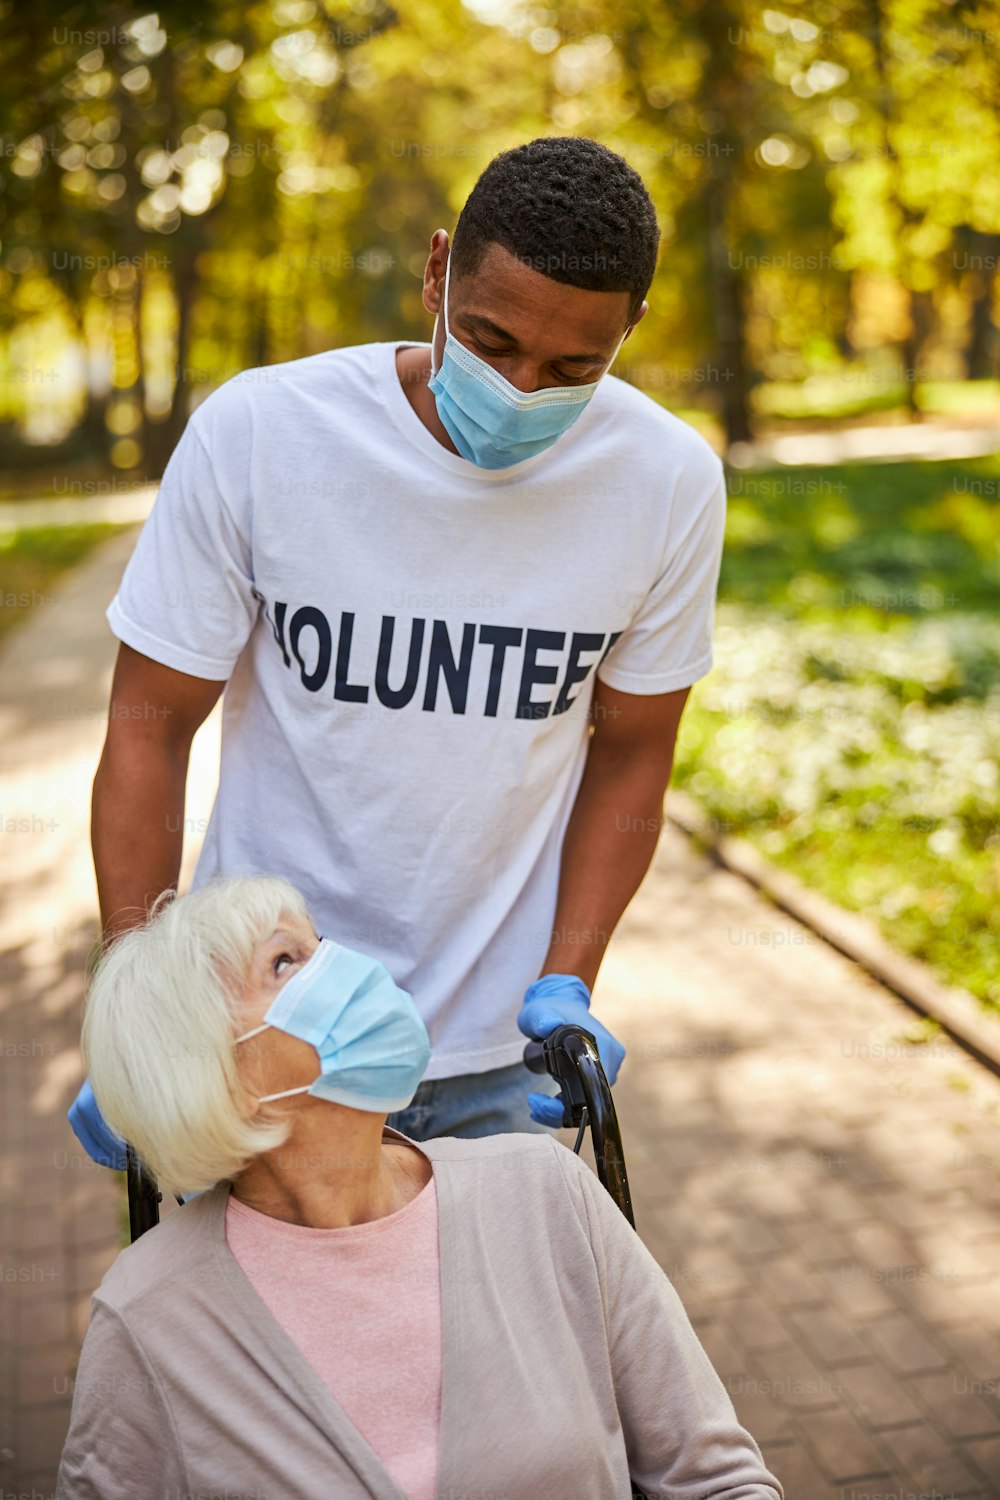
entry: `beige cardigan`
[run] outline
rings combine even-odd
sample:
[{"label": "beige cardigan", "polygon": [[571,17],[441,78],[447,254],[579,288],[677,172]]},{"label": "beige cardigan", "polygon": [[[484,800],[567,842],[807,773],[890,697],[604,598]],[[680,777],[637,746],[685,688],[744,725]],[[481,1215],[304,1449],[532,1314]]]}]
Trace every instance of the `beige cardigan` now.
[{"label": "beige cardigan", "polygon": [[[439,1138],[418,1144],[432,1162],[438,1198],[442,1304],[442,1399],[437,1500],[629,1500],[631,1476],[657,1500],[781,1500],[782,1491],[735,1412],[669,1281],[586,1164],[551,1135],[516,1133],[477,1139]],[[186,1204],[119,1256],[95,1293],[56,1490],[57,1500],[174,1500],[200,1494],[256,1500],[406,1500],[401,1491],[258,1296],[225,1244],[226,1183]]]}]

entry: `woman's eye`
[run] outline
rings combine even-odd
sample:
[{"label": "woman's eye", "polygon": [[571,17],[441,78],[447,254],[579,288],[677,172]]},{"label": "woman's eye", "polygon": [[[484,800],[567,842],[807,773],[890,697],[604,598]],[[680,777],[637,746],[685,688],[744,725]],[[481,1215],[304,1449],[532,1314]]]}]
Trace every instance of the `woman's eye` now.
[{"label": "woman's eye", "polygon": [[289,953],[283,952],[276,957],[274,961],[273,968],[276,977],[280,974],[281,970],[279,966],[286,963],[292,965],[295,961]]}]

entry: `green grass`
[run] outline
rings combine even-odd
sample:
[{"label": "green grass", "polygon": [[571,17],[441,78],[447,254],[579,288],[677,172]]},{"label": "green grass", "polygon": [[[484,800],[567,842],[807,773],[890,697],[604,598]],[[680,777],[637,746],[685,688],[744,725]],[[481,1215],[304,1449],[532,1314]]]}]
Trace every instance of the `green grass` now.
[{"label": "green grass", "polygon": [[729,477],[728,533],[719,595],[747,604],[765,604],[802,618],[822,615],[872,629],[889,616],[925,617],[930,613],[997,612],[1000,581],[1000,456],[975,460],[865,464],[855,463],[834,467],[732,472]]},{"label": "green grass", "polygon": [[0,641],[38,609],[54,603],[57,596],[53,587],[61,575],[80,561],[101,541],[124,528],[118,524],[100,524],[52,527],[0,533]]},{"label": "green grass", "polygon": [[1000,1004],[1000,458],[962,462],[879,464],[734,475],[716,629],[716,666],[696,688],[681,729],[674,783],[690,791],[724,830],[746,835],[766,855],[842,905],[871,916],[892,943],[931,964],[945,980],[965,986],[992,1008]]}]

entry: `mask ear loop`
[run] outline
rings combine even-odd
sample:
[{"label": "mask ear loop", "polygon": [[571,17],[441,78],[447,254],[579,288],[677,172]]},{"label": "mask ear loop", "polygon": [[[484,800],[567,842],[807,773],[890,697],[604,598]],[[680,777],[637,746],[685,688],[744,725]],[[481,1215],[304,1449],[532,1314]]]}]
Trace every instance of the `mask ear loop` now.
[{"label": "mask ear loop", "polygon": [[[266,1096],[259,1097],[257,1101],[258,1105],[309,1091],[313,1085],[309,1084]],[[265,1022],[234,1040],[236,1045],[251,1038],[270,1028],[271,1023]]]},{"label": "mask ear loop", "polygon": [[264,1023],[236,1038],[234,1044],[234,1046],[257,1035],[267,1029],[270,1029],[270,1023],[264,1021]]},{"label": "mask ear loop", "polygon": [[[449,252],[446,268],[443,303],[446,338],[450,337],[450,331],[448,325],[448,312],[447,307],[450,276],[451,248]],[[435,357],[434,350],[438,321],[438,315],[436,315],[431,344],[431,380],[435,377],[439,370],[435,368]]]},{"label": "mask ear loop", "polygon": [[307,1092],[311,1089],[312,1085],[305,1085],[258,1098],[258,1104],[262,1104],[294,1095]]}]

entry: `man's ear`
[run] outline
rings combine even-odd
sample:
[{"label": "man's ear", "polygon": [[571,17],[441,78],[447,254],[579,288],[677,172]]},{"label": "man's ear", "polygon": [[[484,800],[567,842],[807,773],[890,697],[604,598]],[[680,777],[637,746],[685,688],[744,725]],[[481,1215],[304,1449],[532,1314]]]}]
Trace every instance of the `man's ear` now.
[{"label": "man's ear", "polygon": [[649,303],[644,299],[634,319],[632,320],[624,337],[627,338],[649,310]]},{"label": "man's ear", "polygon": [[422,301],[426,310],[436,316],[443,311],[443,288],[445,272],[450,251],[448,232],[443,229],[438,229],[432,235],[430,245],[430,254],[425,266],[422,289]]}]

